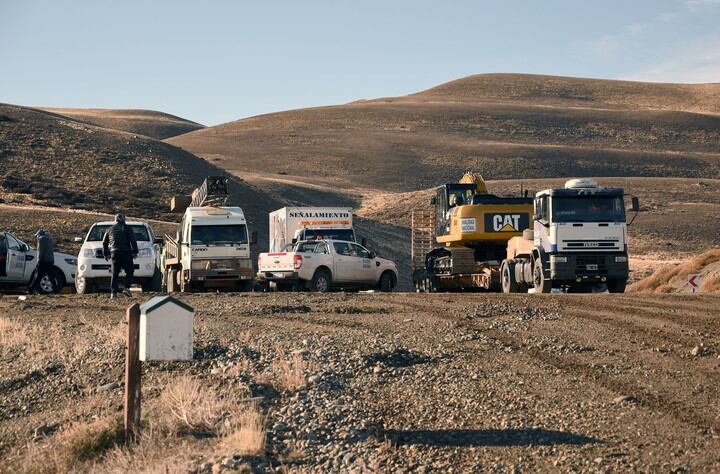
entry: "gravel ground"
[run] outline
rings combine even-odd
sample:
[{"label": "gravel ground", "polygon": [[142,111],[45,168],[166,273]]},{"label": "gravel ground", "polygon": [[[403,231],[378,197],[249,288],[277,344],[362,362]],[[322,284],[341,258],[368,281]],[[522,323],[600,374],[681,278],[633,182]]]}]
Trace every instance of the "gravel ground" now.
[{"label": "gravel ground", "polygon": [[[143,396],[150,402],[171,379],[186,373],[225,393],[249,389],[266,415],[267,441],[265,452],[253,457],[207,450],[199,443],[182,460],[190,471],[321,472],[614,472],[711,472],[720,470],[720,298],[708,296],[589,295],[515,296],[472,294],[287,294],[188,295],[180,298],[196,308],[195,361],[184,363],[149,363],[144,365]],[[27,328],[23,344],[10,344],[6,330],[0,354],[0,457],[8,459],[0,468],[12,472],[14,459],[27,443],[50,440],[70,421],[92,418],[100,410],[119,413],[122,407],[123,311],[128,301],[112,302],[101,296],[33,297],[24,302],[8,296],[0,298],[5,323]],[[285,356],[304,361],[303,386],[288,388],[271,377],[274,364]]]}]

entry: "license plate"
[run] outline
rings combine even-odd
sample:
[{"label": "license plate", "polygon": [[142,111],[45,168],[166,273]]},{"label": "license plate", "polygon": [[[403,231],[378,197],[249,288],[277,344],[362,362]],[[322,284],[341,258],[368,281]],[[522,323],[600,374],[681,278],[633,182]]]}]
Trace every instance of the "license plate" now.
[{"label": "license plate", "polygon": [[596,264],[587,264],[586,267],[587,270],[592,271],[597,271],[598,269],[598,265]]}]

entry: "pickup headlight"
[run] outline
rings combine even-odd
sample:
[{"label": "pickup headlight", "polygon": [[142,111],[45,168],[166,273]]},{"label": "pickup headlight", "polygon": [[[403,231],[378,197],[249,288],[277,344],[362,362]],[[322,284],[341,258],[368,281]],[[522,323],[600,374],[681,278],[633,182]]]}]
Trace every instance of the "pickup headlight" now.
[{"label": "pickup headlight", "polygon": [[620,263],[624,263],[628,261],[627,258],[627,256],[616,256],[615,258],[615,262]]},{"label": "pickup headlight", "polygon": [[77,266],[78,260],[75,258],[66,258],[64,259],[67,264],[73,266]]},{"label": "pickup headlight", "polygon": [[559,263],[567,263],[567,256],[551,255],[550,257],[552,261]]},{"label": "pickup headlight", "polygon": [[147,257],[151,257],[152,253],[151,249],[147,248],[144,248],[139,250],[138,255],[139,258]]},{"label": "pickup headlight", "polygon": [[84,249],[82,253],[82,256],[87,258],[91,258],[95,257],[95,249]]}]

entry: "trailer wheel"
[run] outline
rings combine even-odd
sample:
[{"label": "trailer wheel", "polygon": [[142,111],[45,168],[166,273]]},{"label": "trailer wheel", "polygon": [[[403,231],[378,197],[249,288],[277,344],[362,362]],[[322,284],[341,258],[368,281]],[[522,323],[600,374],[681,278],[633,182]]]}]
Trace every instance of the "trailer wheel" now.
[{"label": "trailer wheel", "polygon": [[552,283],[550,279],[546,278],[542,262],[540,258],[537,258],[535,261],[533,277],[534,281],[534,286],[536,293],[551,293]]},{"label": "trailer wheel", "polygon": [[501,284],[503,293],[515,293],[519,292],[519,286],[518,282],[514,279],[515,271],[515,264],[507,260],[504,260],[501,265]]},{"label": "trailer wheel", "polygon": [[625,291],[627,282],[623,279],[618,280],[611,280],[607,281],[607,287],[609,293],[624,293]]},{"label": "trailer wheel", "polygon": [[311,290],[317,292],[329,292],[331,283],[331,278],[329,274],[326,270],[322,269],[318,269],[313,277],[311,284]]}]

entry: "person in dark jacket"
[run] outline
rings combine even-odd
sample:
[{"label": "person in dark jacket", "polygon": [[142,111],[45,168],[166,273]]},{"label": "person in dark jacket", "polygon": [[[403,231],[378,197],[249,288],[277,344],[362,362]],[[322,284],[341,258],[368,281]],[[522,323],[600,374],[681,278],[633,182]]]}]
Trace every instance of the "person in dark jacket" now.
[{"label": "person in dark jacket", "polygon": [[110,227],[105,234],[103,240],[103,251],[106,260],[111,259],[112,266],[111,287],[111,298],[115,298],[119,290],[119,274],[121,270],[125,271],[126,276],[124,289],[122,293],[127,296],[131,297],[130,287],[132,284],[134,272],[134,259],[138,253],[138,246],[134,233],[130,227],[125,224],[126,219],[122,213],[115,216],[115,224]]},{"label": "person in dark jacket", "polygon": [[35,235],[37,239],[37,263],[35,273],[29,285],[28,292],[33,293],[39,290],[39,283],[47,276],[52,283],[54,291],[58,290],[57,283],[53,277],[52,273],[52,269],[54,265],[54,252],[53,243],[48,233],[39,228]]}]

